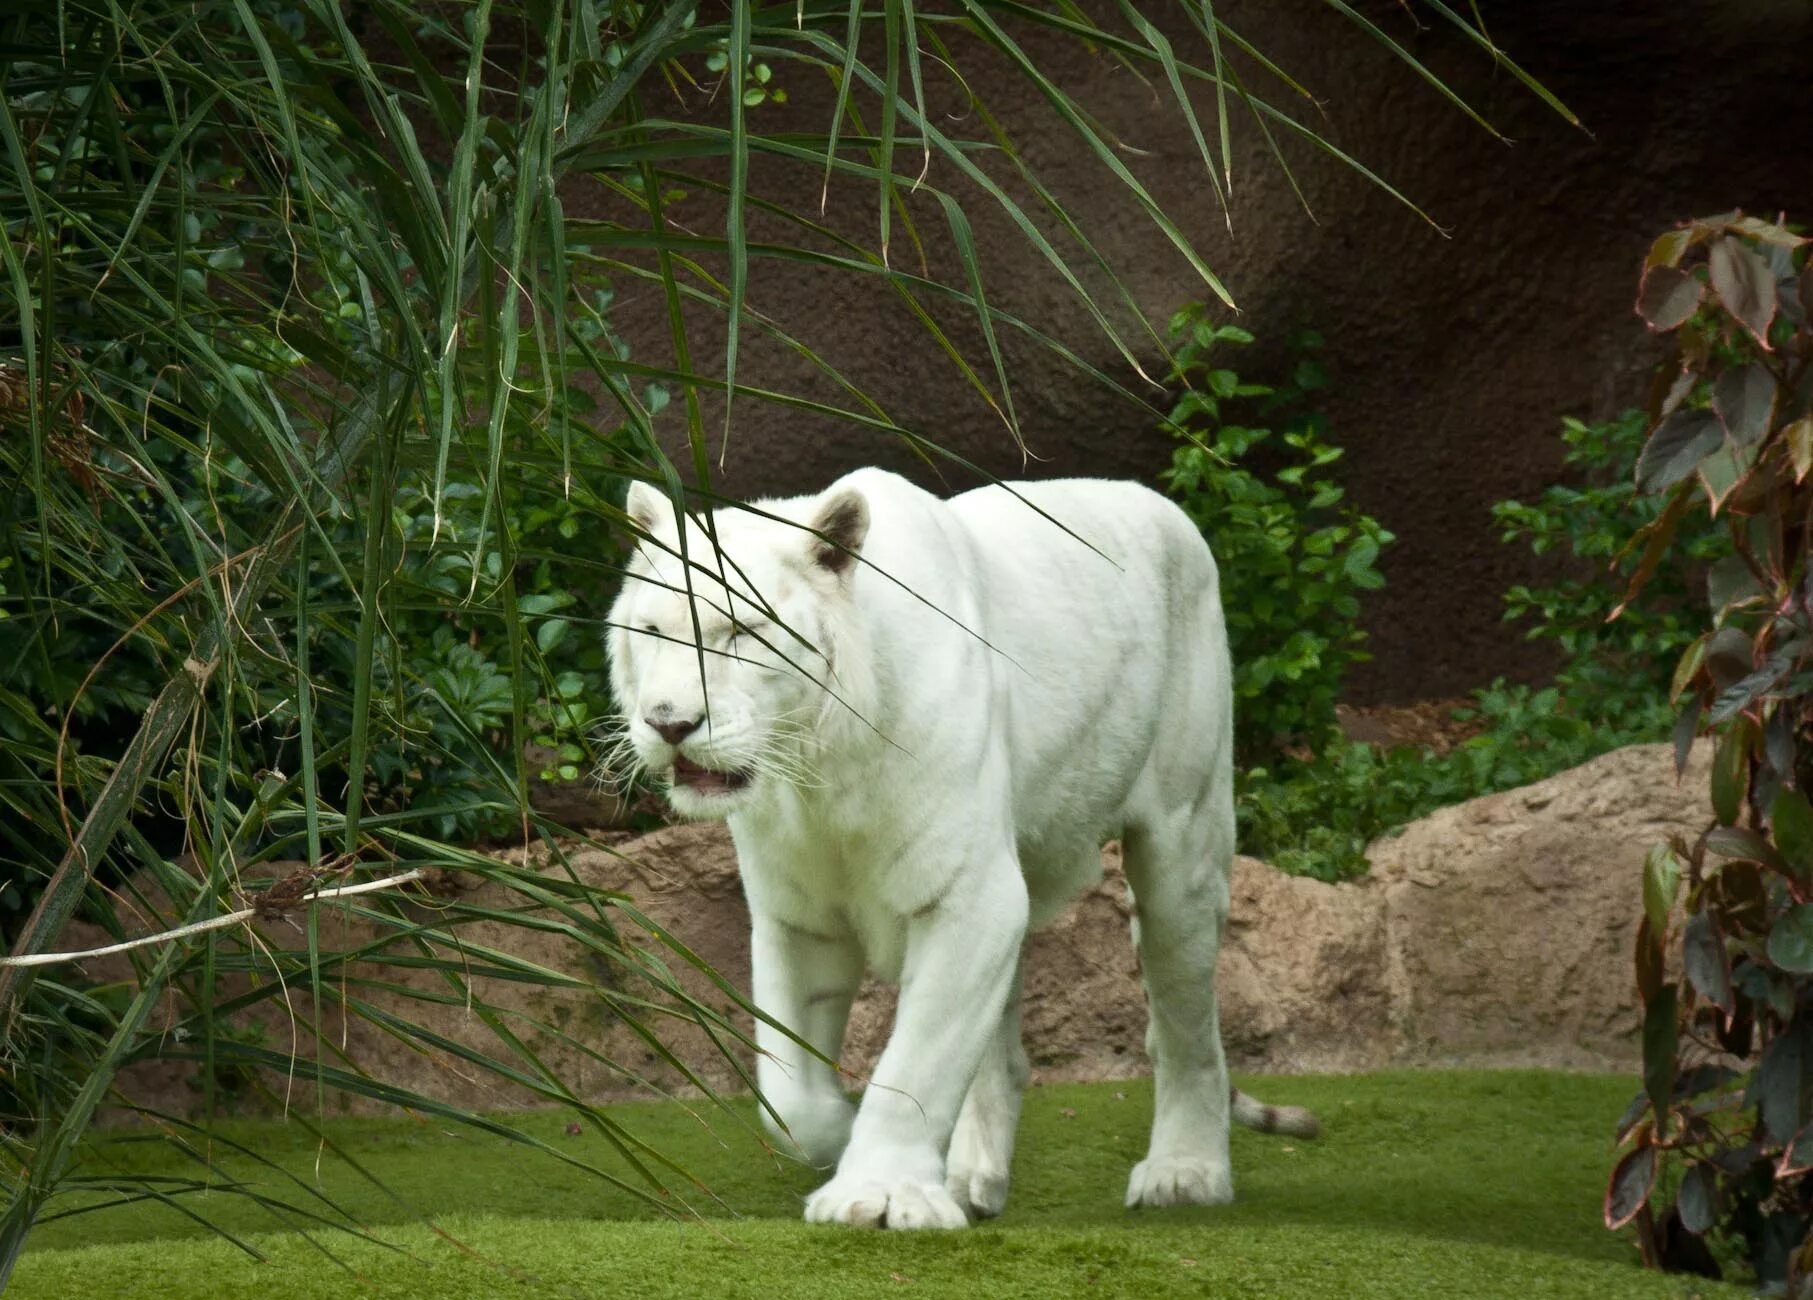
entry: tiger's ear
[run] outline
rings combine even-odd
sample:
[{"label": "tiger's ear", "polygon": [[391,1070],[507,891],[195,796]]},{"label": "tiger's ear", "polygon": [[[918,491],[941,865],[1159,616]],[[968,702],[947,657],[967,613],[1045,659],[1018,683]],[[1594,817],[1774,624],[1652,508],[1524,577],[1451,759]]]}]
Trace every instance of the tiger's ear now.
[{"label": "tiger's ear", "polygon": [[826,495],[820,500],[807,526],[816,536],[809,538],[813,563],[831,573],[842,575],[851,569],[859,555],[869,527],[870,517],[866,500],[858,489],[846,487]]},{"label": "tiger's ear", "polygon": [[626,512],[634,523],[645,532],[653,532],[660,523],[671,520],[674,512],[671,502],[659,489],[642,480],[632,480],[628,489],[625,506]]}]

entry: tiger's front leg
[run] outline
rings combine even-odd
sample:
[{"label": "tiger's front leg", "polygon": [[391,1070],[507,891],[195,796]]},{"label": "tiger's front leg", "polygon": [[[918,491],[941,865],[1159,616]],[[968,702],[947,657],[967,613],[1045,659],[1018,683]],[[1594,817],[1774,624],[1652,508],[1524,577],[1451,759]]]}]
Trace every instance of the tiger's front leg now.
[{"label": "tiger's front leg", "polygon": [[789,1034],[763,1019],[756,1024],[758,1085],[767,1104],[761,1113],[765,1124],[778,1140],[818,1168],[833,1168],[846,1146],[854,1111],[836,1069],[828,1063],[839,1058],[850,1009],[863,973],[863,956],[854,936],[792,923],[770,912],[757,893],[751,897],[753,994],[757,1007],[793,1033]]},{"label": "tiger's front leg", "polygon": [[1027,926],[1028,899],[1017,863],[1010,852],[997,862],[960,869],[939,897],[904,920],[907,936],[896,1025],[866,1090],[835,1176],[806,1200],[807,1220],[893,1228],[959,1228],[967,1225],[966,1213],[946,1188],[946,1157],[963,1099],[1000,1026]]}]

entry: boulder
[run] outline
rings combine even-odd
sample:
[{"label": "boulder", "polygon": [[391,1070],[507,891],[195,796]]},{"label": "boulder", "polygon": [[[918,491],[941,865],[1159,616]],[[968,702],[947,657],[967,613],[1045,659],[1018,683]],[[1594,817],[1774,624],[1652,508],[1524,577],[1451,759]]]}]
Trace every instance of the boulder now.
[{"label": "boulder", "polygon": [[1443,809],[1370,846],[1371,874],[1365,885],[1383,907],[1392,995],[1389,1040],[1393,1063],[1623,1069],[1640,1064],[1640,1017],[1632,964],[1644,856],[1673,832],[1693,840],[1710,822],[1710,746],[1699,746],[1678,782],[1669,745],[1620,749],[1534,785]]}]

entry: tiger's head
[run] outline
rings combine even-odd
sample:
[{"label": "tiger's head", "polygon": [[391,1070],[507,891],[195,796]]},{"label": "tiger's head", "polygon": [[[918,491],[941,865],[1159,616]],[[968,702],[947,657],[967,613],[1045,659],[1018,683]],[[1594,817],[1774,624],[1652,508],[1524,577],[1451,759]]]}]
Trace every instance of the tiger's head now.
[{"label": "tiger's head", "polygon": [[621,714],[620,754],[666,782],[668,802],[682,816],[717,819],[747,806],[776,784],[805,784],[815,780],[811,756],[818,727],[836,704],[840,650],[849,648],[853,588],[870,519],[866,498],[854,487],[834,485],[818,496],[713,512],[708,520],[676,515],[667,496],[638,481],[630,489],[625,509],[648,537],[637,548],[610,613],[607,638],[612,691]]}]

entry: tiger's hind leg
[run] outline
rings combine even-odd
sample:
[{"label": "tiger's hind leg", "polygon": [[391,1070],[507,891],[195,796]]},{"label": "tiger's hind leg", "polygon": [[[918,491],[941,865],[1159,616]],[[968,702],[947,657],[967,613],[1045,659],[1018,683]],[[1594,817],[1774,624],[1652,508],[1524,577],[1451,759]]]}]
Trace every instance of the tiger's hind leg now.
[{"label": "tiger's hind leg", "polygon": [[1136,936],[1149,1010],[1147,1045],[1155,1075],[1155,1113],[1148,1154],[1132,1171],[1125,1200],[1128,1206],[1227,1203],[1234,1195],[1228,1152],[1230,1090],[1219,1026],[1214,977],[1228,901],[1234,830],[1230,790],[1212,787],[1196,804],[1129,826],[1123,845],[1127,878],[1135,898]]}]

